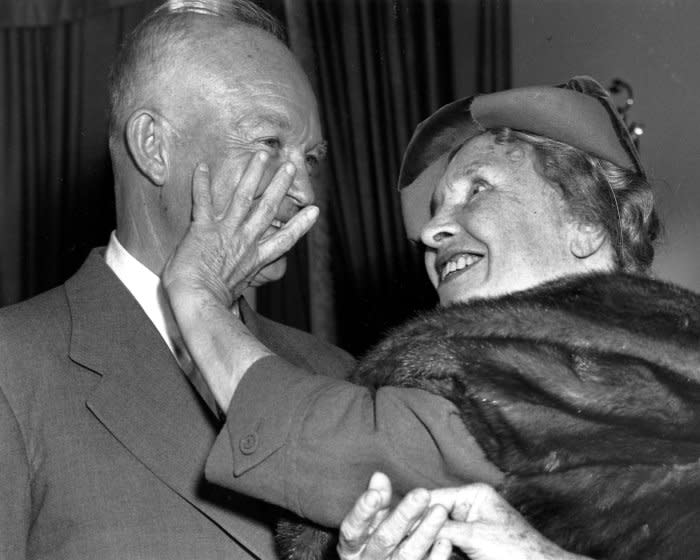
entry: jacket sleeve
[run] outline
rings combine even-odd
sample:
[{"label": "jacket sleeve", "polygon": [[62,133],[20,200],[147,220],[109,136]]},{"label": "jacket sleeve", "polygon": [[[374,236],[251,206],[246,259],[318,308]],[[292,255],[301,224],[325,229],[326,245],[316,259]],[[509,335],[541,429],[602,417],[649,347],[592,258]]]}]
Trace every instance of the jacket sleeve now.
[{"label": "jacket sleeve", "polygon": [[414,487],[444,487],[479,481],[497,484],[502,478],[502,473],[484,457],[483,452],[464,426],[454,405],[447,400],[418,389],[386,387],[373,394],[366,388],[320,375],[311,375],[276,356],[258,361],[245,375],[231,402],[225,426],[217,439],[207,462],[206,475],[210,481],[281,506],[317,523],[337,527],[357,498],[364,491],[372,472],[380,470],[390,477],[397,493],[402,494]]},{"label": "jacket sleeve", "polygon": [[30,473],[27,454],[23,438],[16,418],[4,393],[0,387],[0,558],[10,560],[18,560],[26,558],[26,545],[29,531],[30,517]]}]

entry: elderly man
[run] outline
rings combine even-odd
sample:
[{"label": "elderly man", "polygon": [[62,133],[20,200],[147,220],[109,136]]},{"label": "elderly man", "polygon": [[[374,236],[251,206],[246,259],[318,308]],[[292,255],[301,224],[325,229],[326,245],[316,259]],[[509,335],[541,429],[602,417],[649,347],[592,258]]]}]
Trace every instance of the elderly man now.
[{"label": "elderly man", "polygon": [[[203,479],[204,465],[218,430],[220,416],[204,384],[198,381],[159,286],[159,273],[190,222],[192,173],[198,161],[207,163],[212,180],[239,180],[253,154],[263,152],[270,175],[286,161],[296,168],[293,184],[253,195],[260,202],[251,218],[274,224],[263,239],[243,239],[260,249],[255,285],[280,278],[285,270],[284,254],[310,226],[316,216],[310,174],[324,150],[315,100],[304,73],[281,40],[274,20],[246,0],[225,2],[171,3],[144,20],[126,43],[113,71],[110,141],[117,205],[117,228],[106,248],[93,251],[77,274],[59,288],[0,312],[0,559],[31,558],[186,558],[274,558],[273,542],[263,506],[209,485]],[[313,372],[342,374],[353,361],[346,354],[307,335],[257,317],[243,302],[238,311],[249,328],[292,362]],[[241,289],[250,275],[242,272]]]},{"label": "elderly man", "polygon": [[[213,185],[215,212],[229,211],[238,217],[234,251],[238,265],[230,279],[232,308],[247,330],[278,356],[273,360],[257,360],[229,344],[227,351],[249,369],[266,393],[267,370],[344,377],[355,362],[345,353],[306,334],[258,317],[239,297],[245,287],[279,279],[285,271],[284,253],[310,228],[317,214],[310,176],[324,153],[316,102],[306,77],[281,39],[275,21],[248,0],[169,1],[140,24],[126,43],[113,69],[110,138],[117,207],[117,228],[106,248],[93,251],[77,274],[58,288],[0,312],[0,558],[271,558],[275,555],[268,512],[262,504],[205,481],[205,463],[214,472],[231,473],[232,457],[236,475],[246,473],[284,445],[273,423],[256,420],[261,408],[275,407],[275,402],[245,403],[241,415],[256,419],[252,425],[227,411],[226,423],[240,423],[237,429],[221,429],[226,402],[218,402],[193,365],[160,285],[159,275],[191,223],[193,180]],[[418,390],[387,391],[382,402],[382,425],[376,431],[369,416],[361,424],[327,425],[360,448],[379,450],[382,464],[394,465],[394,472],[419,473],[419,482],[438,487],[466,479],[497,481],[501,473],[485,463],[479,450],[450,444],[467,436],[452,403]],[[375,465],[366,463],[356,485],[323,501],[338,502],[334,512],[339,519],[363,489]],[[304,486],[316,484],[315,475],[294,469]],[[455,474],[444,468],[444,457],[461,471]],[[231,185],[238,185],[231,205],[226,204]],[[253,483],[268,486],[264,476]]]}]

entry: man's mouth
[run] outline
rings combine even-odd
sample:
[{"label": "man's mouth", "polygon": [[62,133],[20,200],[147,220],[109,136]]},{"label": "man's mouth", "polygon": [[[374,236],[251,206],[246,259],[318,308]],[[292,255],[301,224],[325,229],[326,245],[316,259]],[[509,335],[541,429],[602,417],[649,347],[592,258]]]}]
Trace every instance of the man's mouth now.
[{"label": "man's mouth", "polygon": [[285,223],[278,219],[273,219],[271,223],[271,226],[277,228],[277,229],[281,229],[285,224]]},{"label": "man's mouth", "polygon": [[469,269],[483,258],[482,254],[465,252],[456,254],[441,262],[437,263],[436,268],[439,274],[441,284],[442,283],[452,276]]}]

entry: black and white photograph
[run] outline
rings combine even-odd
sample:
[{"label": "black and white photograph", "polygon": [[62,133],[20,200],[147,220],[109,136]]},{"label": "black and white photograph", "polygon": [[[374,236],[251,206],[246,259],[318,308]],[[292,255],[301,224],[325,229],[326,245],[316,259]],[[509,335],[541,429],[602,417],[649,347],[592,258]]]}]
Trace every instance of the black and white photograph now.
[{"label": "black and white photograph", "polygon": [[695,0],[0,0],[0,487],[0,560],[696,560],[700,549],[700,112],[700,3]]}]

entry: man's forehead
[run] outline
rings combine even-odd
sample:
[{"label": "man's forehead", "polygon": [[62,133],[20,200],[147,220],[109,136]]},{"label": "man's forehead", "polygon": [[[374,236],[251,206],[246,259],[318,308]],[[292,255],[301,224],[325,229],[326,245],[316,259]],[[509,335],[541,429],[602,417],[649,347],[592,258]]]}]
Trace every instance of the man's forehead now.
[{"label": "man's forehead", "polygon": [[292,124],[288,116],[280,112],[272,110],[252,110],[238,119],[237,118],[236,124],[257,128],[261,126],[270,125],[278,129],[285,130],[289,130],[292,128]]},{"label": "man's forehead", "polygon": [[248,88],[261,90],[288,87],[296,89],[303,88],[306,77],[301,67],[288,47],[268,32],[244,25],[213,29],[192,46],[193,53],[188,54],[194,64],[210,68],[214,73],[224,78],[229,88],[242,89]]},{"label": "man's forehead", "polygon": [[[201,46],[204,66],[210,70],[212,81],[216,82],[217,95],[243,105],[257,103],[264,104],[270,107],[272,113],[275,108],[286,110],[291,105],[301,113],[317,110],[315,96],[306,75],[294,56],[284,44],[267,32],[252,28],[238,27],[225,31],[227,40],[219,42],[212,36]],[[279,125],[288,125],[280,119]]]},{"label": "man's forehead", "polygon": [[253,98],[249,98],[243,103],[234,101],[230,102],[231,113],[234,117],[234,124],[254,128],[270,126],[283,132],[289,131],[294,132],[301,128],[320,136],[320,125],[314,105],[293,103],[282,100],[278,103],[274,101]]},{"label": "man's forehead", "polygon": [[318,110],[316,98],[306,77],[303,73],[292,70],[281,72],[274,70],[266,70],[261,67],[253,73],[236,68],[229,68],[225,74],[218,76],[219,89],[217,95],[231,105],[234,113],[237,107],[247,110],[253,110],[270,115],[268,120],[278,119],[280,126],[289,125],[288,113],[296,113],[303,119],[316,117]]}]

